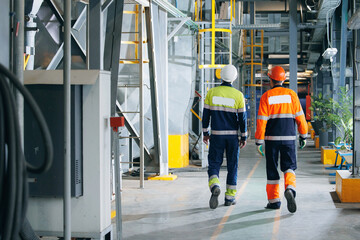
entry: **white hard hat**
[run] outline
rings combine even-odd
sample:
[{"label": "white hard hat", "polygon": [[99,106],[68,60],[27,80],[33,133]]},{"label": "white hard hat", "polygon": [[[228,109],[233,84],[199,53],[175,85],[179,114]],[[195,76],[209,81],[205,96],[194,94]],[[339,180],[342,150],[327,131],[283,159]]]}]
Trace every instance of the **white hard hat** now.
[{"label": "white hard hat", "polygon": [[221,76],[222,80],[227,82],[232,83],[237,77],[237,69],[232,65],[226,65],[226,66],[222,68],[221,72]]}]

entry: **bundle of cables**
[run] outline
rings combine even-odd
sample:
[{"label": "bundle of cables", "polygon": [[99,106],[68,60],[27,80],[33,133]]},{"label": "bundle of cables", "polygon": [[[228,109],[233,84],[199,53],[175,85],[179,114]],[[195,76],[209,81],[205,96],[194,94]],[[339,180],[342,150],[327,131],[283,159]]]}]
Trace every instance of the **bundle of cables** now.
[{"label": "bundle of cables", "polygon": [[[49,130],[45,120],[37,104],[29,92],[20,82],[15,75],[10,72],[7,68],[0,64],[0,240],[9,240],[24,239],[28,240],[39,239],[34,233],[26,217],[28,191],[27,172],[36,173],[38,174],[48,170],[52,164],[53,154],[53,146]],[[45,159],[40,166],[34,166],[26,162],[23,151],[19,124],[18,111],[14,95],[15,89],[21,93],[24,99],[28,104],[40,126],[40,131],[44,141],[45,149]]]}]

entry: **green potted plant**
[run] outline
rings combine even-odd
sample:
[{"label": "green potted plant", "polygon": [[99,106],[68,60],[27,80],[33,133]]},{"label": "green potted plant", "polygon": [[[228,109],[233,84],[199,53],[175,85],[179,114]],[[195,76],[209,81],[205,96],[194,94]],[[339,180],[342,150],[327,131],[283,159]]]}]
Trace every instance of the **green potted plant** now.
[{"label": "green potted plant", "polygon": [[343,149],[347,149],[350,150],[353,142],[353,114],[352,110],[353,101],[353,97],[347,93],[345,87],[340,87],[339,97],[337,102],[334,102],[334,113],[335,111],[334,117],[335,119],[334,124],[339,132],[339,136],[335,139],[335,145],[339,145],[341,144]]},{"label": "green potted plant", "polygon": [[312,124],[316,134],[319,135],[320,141],[320,147],[328,145],[328,130],[331,129],[335,121],[338,121],[337,117],[333,114],[335,113],[334,108],[334,100],[331,98],[327,98],[322,95],[322,93],[320,93],[316,96],[312,96],[311,106],[309,109],[313,111],[314,115]]}]

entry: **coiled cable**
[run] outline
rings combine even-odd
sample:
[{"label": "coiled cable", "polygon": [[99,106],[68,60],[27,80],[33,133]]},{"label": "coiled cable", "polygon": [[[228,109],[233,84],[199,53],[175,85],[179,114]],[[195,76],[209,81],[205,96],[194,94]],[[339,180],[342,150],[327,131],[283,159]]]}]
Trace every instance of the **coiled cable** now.
[{"label": "coiled cable", "polygon": [[[49,130],[40,109],[29,92],[20,82],[15,75],[2,65],[0,63],[0,240],[7,240],[26,239],[27,234],[21,234],[25,228],[27,232],[30,227],[26,218],[28,192],[27,171],[38,174],[48,170],[51,166],[53,158],[53,146]],[[45,149],[45,158],[43,162],[40,166],[34,166],[25,161],[22,146],[17,107],[13,90],[11,86],[15,87],[23,96],[33,113],[40,126],[40,131],[44,141]]]}]

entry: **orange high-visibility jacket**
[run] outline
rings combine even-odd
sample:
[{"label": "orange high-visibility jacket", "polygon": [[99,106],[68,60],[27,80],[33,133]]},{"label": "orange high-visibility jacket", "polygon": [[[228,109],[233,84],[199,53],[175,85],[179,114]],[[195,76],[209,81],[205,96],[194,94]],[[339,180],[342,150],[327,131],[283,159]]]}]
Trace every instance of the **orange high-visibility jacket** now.
[{"label": "orange high-visibility jacket", "polygon": [[262,95],[260,102],[257,119],[257,127],[255,135],[255,141],[259,144],[263,144],[265,140],[281,141],[296,140],[295,122],[298,126],[298,130],[300,137],[305,138],[307,137],[308,128],[304,113],[297,95],[293,90],[285,88],[281,86],[276,86],[269,90]]}]

